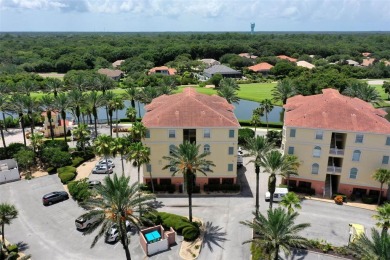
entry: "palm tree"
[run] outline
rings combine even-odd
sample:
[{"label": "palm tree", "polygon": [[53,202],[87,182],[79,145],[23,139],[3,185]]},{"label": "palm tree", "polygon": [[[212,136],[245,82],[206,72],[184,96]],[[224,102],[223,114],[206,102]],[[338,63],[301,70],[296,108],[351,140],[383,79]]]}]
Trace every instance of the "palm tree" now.
[{"label": "palm tree", "polygon": [[[142,103],[147,104],[151,103],[152,100],[157,97],[161,95],[160,94],[157,87],[145,86],[147,87],[142,88],[140,92],[136,95],[137,100],[141,101]],[[140,111],[139,112],[140,114]]]},{"label": "palm tree", "polygon": [[69,100],[66,94],[64,93],[59,93],[55,99],[54,98],[54,102],[56,109],[58,109],[61,115],[63,125],[64,135],[64,139],[66,143],[67,141],[66,122],[66,112],[70,105]]},{"label": "palm tree", "polygon": [[106,165],[108,165],[108,157],[114,153],[115,153],[115,144],[114,140],[111,136],[104,134],[100,135],[95,139],[95,140],[93,144],[94,148],[96,154],[100,156],[104,156],[104,157],[106,161]]},{"label": "palm tree", "polygon": [[[116,96],[111,100],[109,100],[108,104],[109,110],[112,110],[116,112],[116,129],[118,129],[118,124],[119,120],[118,115],[118,111],[124,109],[124,103],[122,98],[118,96]],[[116,137],[118,137],[119,133],[119,131],[116,131]],[[111,132],[112,130],[112,116],[111,118]]]},{"label": "palm tree", "polygon": [[7,149],[4,136],[4,132],[3,131],[5,127],[6,129],[5,111],[8,107],[9,105],[8,101],[7,96],[3,95],[0,95],[0,111],[2,112],[3,116],[3,120],[0,124],[0,131],[3,144],[4,150],[5,148],[5,153],[7,153]]},{"label": "palm tree", "polygon": [[30,140],[31,144],[33,148],[34,153],[37,154],[39,153],[42,146],[44,142],[43,135],[40,133],[35,133],[31,135]]},{"label": "palm tree", "polygon": [[357,253],[359,259],[366,260],[386,260],[390,259],[390,235],[386,232],[379,233],[375,228],[371,228],[371,233],[372,241],[367,236],[367,234],[363,234],[355,241],[349,245],[351,250]]},{"label": "palm tree", "polygon": [[131,122],[136,122],[136,120],[137,112],[135,108],[131,107],[130,107],[128,108],[127,108],[126,112],[126,116],[130,121]]},{"label": "palm tree", "polygon": [[257,126],[260,126],[261,124],[261,118],[259,117],[263,116],[262,111],[259,109],[257,108],[252,111],[251,123],[255,128],[255,137],[256,135],[256,130]]},{"label": "palm tree", "polygon": [[388,81],[384,81],[382,87],[385,93],[387,93],[388,97],[389,100],[390,98],[390,82]]},{"label": "palm tree", "polygon": [[139,215],[139,211],[136,206],[141,205],[142,211],[145,213],[154,211],[150,206],[150,201],[155,198],[153,194],[147,194],[142,192],[138,183],[130,185],[130,177],[126,177],[123,175],[119,177],[115,174],[112,179],[108,176],[104,179],[103,184],[96,188],[97,196],[89,199],[81,204],[81,205],[89,211],[81,216],[86,219],[97,217],[99,220],[83,233],[85,235],[92,234],[96,229],[100,228],[91,245],[92,249],[99,239],[111,228],[113,224],[116,224],[118,228],[118,235],[126,255],[127,260],[131,259],[129,248],[130,240],[126,227],[126,221],[128,221],[139,230],[143,220]]},{"label": "palm tree", "polygon": [[135,163],[137,167],[138,177],[138,183],[140,183],[140,169],[143,164],[146,164],[150,162],[150,148],[145,146],[140,142],[135,142],[130,145],[127,152],[129,161],[133,160]]},{"label": "palm tree", "polygon": [[255,217],[253,221],[241,221],[240,223],[253,229],[254,233],[258,236],[250,240],[243,243],[247,243],[253,242],[255,246],[260,246],[275,260],[279,259],[279,252],[281,248],[287,256],[291,253],[291,248],[306,247],[309,243],[308,239],[297,234],[311,225],[308,223],[303,223],[295,225],[295,221],[298,215],[298,212],[287,212],[281,208],[267,210],[267,217],[259,213],[260,214],[253,213]]},{"label": "palm tree", "polygon": [[[13,219],[17,218],[18,214],[18,212],[14,205],[13,205],[6,203],[1,203],[0,206],[0,223],[1,227],[2,241],[5,241],[4,229],[5,225],[10,225]],[[4,242],[4,246],[5,248],[5,244]]]},{"label": "palm tree", "polygon": [[94,80],[93,85],[94,85],[93,88],[94,90],[98,90],[102,91],[103,96],[107,90],[114,88],[115,82],[109,77],[103,74],[97,74],[97,75]]},{"label": "palm tree", "polygon": [[295,95],[295,91],[294,89],[292,80],[288,78],[285,78],[277,83],[277,85],[273,88],[272,92],[273,100],[276,102],[282,102],[283,105],[286,104],[288,98],[293,96]]},{"label": "palm tree", "polygon": [[115,153],[119,153],[121,155],[122,173],[123,175],[124,173],[124,156],[128,150],[132,142],[130,134],[122,137],[118,137],[114,139],[115,143]]},{"label": "palm tree", "polygon": [[58,91],[62,89],[64,86],[63,81],[59,79],[55,78],[47,78],[46,81],[46,89],[51,92],[53,92],[55,98],[58,94]]},{"label": "palm tree", "polygon": [[352,84],[343,91],[343,94],[351,97],[355,97],[370,103],[377,104],[382,101],[381,97],[379,93],[376,89],[375,87],[371,86],[366,82],[354,81]]},{"label": "palm tree", "polygon": [[382,233],[387,231],[389,229],[390,225],[390,203],[385,203],[385,204],[377,208],[377,214],[372,217],[378,221],[376,224],[378,227],[382,228]]},{"label": "palm tree", "polygon": [[168,164],[163,167],[163,170],[169,168],[174,168],[173,175],[177,174],[179,172],[183,174],[185,188],[187,191],[189,203],[189,219],[192,223],[192,198],[193,186],[195,182],[196,178],[196,172],[200,172],[207,176],[206,171],[212,172],[209,166],[215,166],[212,161],[205,159],[210,153],[206,152],[199,154],[200,145],[195,145],[197,144],[186,141],[178,146],[174,146],[172,150],[170,156],[163,156],[163,159],[168,161]]},{"label": "palm tree", "polygon": [[125,98],[130,100],[131,102],[131,107],[135,109],[135,100],[137,96],[138,91],[136,87],[132,85],[133,86],[129,86],[131,87],[125,89],[125,95],[124,93]]},{"label": "palm tree", "polygon": [[80,123],[82,124],[78,124],[78,126],[72,130],[72,133],[74,137],[77,141],[77,146],[80,146],[84,153],[85,154],[86,152],[85,147],[86,149],[86,144],[88,141],[90,137],[91,131],[89,130],[87,125]]},{"label": "palm tree", "polygon": [[69,86],[71,90],[74,89],[76,89],[80,91],[81,92],[85,91],[86,86],[88,85],[88,81],[85,76],[84,74],[78,73],[71,77],[69,81]]},{"label": "palm tree", "polygon": [[9,106],[11,111],[13,111],[18,114],[20,123],[22,129],[24,145],[26,146],[26,137],[25,133],[24,116],[24,96],[20,94],[15,94],[11,96],[9,100]]},{"label": "palm tree", "polygon": [[30,96],[30,93],[36,90],[37,88],[33,81],[29,80],[24,80],[19,82],[17,87],[19,92],[20,92],[26,95],[26,96]]},{"label": "palm tree", "polygon": [[81,108],[85,103],[85,96],[80,90],[76,89],[73,89],[68,92],[68,97],[70,105],[72,112],[77,119],[77,124],[80,124]]},{"label": "palm tree", "polygon": [[230,104],[235,103],[239,103],[240,100],[238,96],[237,95],[237,90],[234,88],[228,85],[223,85],[225,86],[220,86],[217,91],[218,96],[225,98],[228,103]]},{"label": "palm tree", "polygon": [[114,108],[110,106],[111,103],[115,97],[115,95],[112,91],[108,91],[101,95],[105,96],[104,97],[104,104],[106,112],[107,120],[107,124],[109,125],[110,129],[110,136],[112,136],[112,117],[114,110]]},{"label": "palm tree", "polygon": [[269,206],[271,210],[272,208],[273,200],[273,196],[275,192],[276,186],[276,175],[280,175],[285,172],[290,170],[291,168],[291,163],[287,158],[287,156],[285,156],[277,150],[273,150],[266,154],[265,155],[262,159],[261,163],[260,163],[263,168],[264,166],[264,172],[266,172],[270,174],[268,181],[268,190],[270,193],[270,202]]},{"label": "palm tree", "polygon": [[288,211],[290,213],[294,212],[294,208],[297,209],[301,209],[301,204],[300,206],[301,201],[299,197],[293,192],[288,192],[282,199],[282,200],[280,203],[281,206],[285,207]]},{"label": "palm tree", "polygon": [[255,213],[258,214],[259,208],[259,176],[261,163],[262,159],[266,153],[267,153],[273,148],[273,144],[269,142],[267,138],[263,136],[254,136],[256,137],[246,139],[246,145],[245,147],[248,152],[248,156],[254,157],[254,159],[250,160],[249,163],[253,163],[255,167],[256,179],[256,200]]},{"label": "palm tree", "polygon": [[373,179],[379,182],[380,182],[381,186],[380,187],[380,193],[378,199],[377,206],[378,204],[379,206],[382,195],[383,189],[383,184],[385,183],[390,184],[390,170],[385,169],[383,168],[379,168],[381,169],[377,169],[373,176]]},{"label": "palm tree", "polygon": [[232,88],[236,90],[240,90],[240,86],[237,83],[235,79],[229,78],[224,78],[220,81],[219,86],[220,88],[226,86]]},{"label": "palm tree", "polygon": [[139,142],[146,137],[147,128],[144,126],[142,122],[135,122],[132,126],[131,130],[130,131],[132,138],[134,142]]},{"label": "palm tree", "polygon": [[269,129],[268,120],[268,115],[273,109],[274,108],[272,103],[270,99],[265,99],[258,104],[260,104],[260,108],[265,114],[267,126],[267,134],[268,132],[268,127]]},{"label": "palm tree", "polygon": [[24,107],[25,110],[27,110],[27,115],[30,121],[30,124],[31,134],[34,134],[35,123],[34,116],[34,112],[39,111],[39,103],[36,98],[31,97],[30,95],[25,95],[27,96],[23,96],[22,100]]},{"label": "palm tree", "polygon": [[54,140],[54,131],[52,125],[52,114],[54,111],[55,107],[54,103],[54,99],[50,94],[46,94],[41,97],[40,103],[41,107],[46,114],[47,119],[48,118],[50,130],[51,139]]},{"label": "palm tree", "polygon": [[[289,187],[290,176],[293,175],[298,175],[298,169],[300,165],[300,163],[298,157],[294,155],[290,155],[286,154],[285,158],[289,163],[289,167],[283,172],[281,172],[281,173],[286,180],[287,187]],[[271,130],[270,132],[272,132]]]},{"label": "palm tree", "polygon": [[92,113],[94,117],[95,134],[96,138],[98,134],[97,129],[97,120],[98,118],[97,109],[105,105],[105,100],[104,95],[99,95],[97,91],[91,91],[90,93],[86,95],[86,100],[89,105],[92,109]]}]

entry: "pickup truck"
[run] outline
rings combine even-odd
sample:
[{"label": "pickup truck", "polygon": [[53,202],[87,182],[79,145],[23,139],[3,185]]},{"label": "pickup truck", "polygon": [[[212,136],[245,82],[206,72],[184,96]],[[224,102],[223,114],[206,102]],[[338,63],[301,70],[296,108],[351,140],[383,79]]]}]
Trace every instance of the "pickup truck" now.
[{"label": "pickup truck", "polygon": [[92,171],[92,174],[109,174],[113,173],[113,169],[112,167],[108,167],[105,165],[98,165],[94,167]]}]

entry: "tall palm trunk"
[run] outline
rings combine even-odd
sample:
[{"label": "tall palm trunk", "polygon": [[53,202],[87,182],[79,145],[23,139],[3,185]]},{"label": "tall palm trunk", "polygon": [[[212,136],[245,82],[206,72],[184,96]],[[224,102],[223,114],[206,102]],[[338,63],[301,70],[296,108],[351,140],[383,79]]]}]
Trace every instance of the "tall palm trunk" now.
[{"label": "tall palm trunk", "polygon": [[66,114],[64,110],[61,111],[61,116],[63,121],[64,137],[65,142],[67,142],[67,138],[66,127],[66,121],[65,123],[66,118]]},{"label": "tall palm trunk", "polygon": [[124,175],[124,163],[123,152],[121,152],[121,159],[122,171],[122,175]]},{"label": "tall palm trunk", "polygon": [[81,114],[80,110],[80,106],[76,106],[76,112],[75,110],[77,119],[78,126],[80,123],[80,114]]},{"label": "tall palm trunk", "polygon": [[279,245],[276,245],[275,248],[275,253],[274,260],[278,260],[279,258]]},{"label": "tall palm trunk", "polygon": [[23,136],[24,144],[26,147],[26,139],[24,125],[23,113],[19,113],[20,122],[22,130]]},{"label": "tall palm trunk", "polygon": [[105,106],[106,114],[107,124],[110,124],[109,115],[109,110],[107,105]]},{"label": "tall palm trunk", "polygon": [[140,102],[138,100],[138,108],[139,118],[141,118],[141,117],[140,110],[141,112],[140,107]]},{"label": "tall palm trunk", "polygon": [[256,180],[256,199],[255,210],[257,216],[259,212],[259,178],[260,168],[259,166],[255,166]]},{"label": "tall palm trunk", "polygon": [[119,137],[118,124],[119,120],[118,115],[118,109],[116,109],[116,130],[117,128],[116,134],[117,139]]},{"label": "tall palm trunk", "polygon": [[94,122],[95,132],[95,137],[99,136],[98,135],[97,130],[97,119],[98,115],[97,114],[97,110],[95,106],[93,109]]},{"label": "tall palm trunk", "polygon": [[108,112],[109,117],[108,121],[110,128],[110,135],[112,138],[112,115],[113,113],[111,112],[114,112],[110,109]]},{"label": "tall palm trunk", "polygon": [[28,116],[30,120],[30,123],[31,135],[35,134],[34,133],[34,128],[35,128],[33,115],[32,112],[33,111],[28,111]]},{"label": "tall palm trunk", "polygon": [[132,97],[131,102],[132,109],[133,108],[135,108],[135,101]]},{"label": "tall palm trunk", "polygon": [[125,251],[126,256],[126,260],[131,260],[131,257],[130,252],[128,246],[128,240],[127,236],[124,235],[127,235],[127,231],[125,227],[122,226],[126,225],[122,223],[120,226],[122,236],[121,237],[121,241],[123,248]]},{"label": "tall palm trunk", "polygon": [[5,115],[5,112],[2,113],[2,114],[4,126],[5,131],[7,131],[7,127]]},{"label": "tall palm trunk", "polygon": [[270,199],[269,208],[272,209],[273,203],[273,196],[275,192],[276,184],[276,177],[274,173],[272,173],[269,178],[268,185],[268,190],[270,193]]},{"label": "tall palm trunk", "polygon": [[4,136],[3,128],[3,124],[1,124],[0,127],[1,136],[3,144],[4,149],[5,151],[6,156],[7,154],[7,149]]},{"label": "tall palm trunk", "polygon": [[2,228],[1,226],[2,230],[1,232],[2,236],[2,239],[4,248],[6,248],[5,242],[4,229],[5,224],[3,222],[2,224]]},{"label": "tall palm trunk", "polygon": [[152,172],[150,171],[149,173],[151,182],[152,190],[153,195],[154,193],[154,185],[152,177]]},{"label": "tall palm trunk", "polygon": [[51,111],[48,111],[46,112],[49,123],[50,131],[51,139],[54,140],[54,133],[52,125],[52,122]]},{"label": "tall palm trunk", "polygon": [[267,132],[268,134],[269,127],[268,118],[268,114],[267,111],[265,114],[266,118],[267,128]]},{"label": "tall palm trunk", "polygon": [[192,197],[193,185],[193,181],[194,177],[192,172],[189,170],[188,169],[185,178],[186,176],[186,180],[187,191],[189,203],[189,221],[192,222]]}]

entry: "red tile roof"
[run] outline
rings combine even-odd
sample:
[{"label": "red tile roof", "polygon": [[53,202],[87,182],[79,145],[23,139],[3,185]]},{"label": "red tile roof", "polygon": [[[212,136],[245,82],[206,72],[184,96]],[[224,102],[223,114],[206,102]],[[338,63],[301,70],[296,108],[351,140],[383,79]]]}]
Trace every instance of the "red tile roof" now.
[{"label": "red tile roof", "polygon": [[284,124],[290,127],[316,128],[323,129],[363,132],[369,132],[385,134],[390,134],[390,122],[383,117],[387,114],[384,110],[374,108],[371,104],[359,99],[341,95],[336,89],[324,89],[322,94],[307,96],[298,95],[288,99],[287,104],[283,106],[286,110]]},{"label": "red tile roof", "polygon": [[242,57],[250,59],[256,59],[258,56],[253,55],[249,53],[239,53],[241,54],[237,54],[241,57]]},{"label": "red tile roof", "polygon": [[368,66],[373,65],[376,60],[375,58],[366,58],[365,60],[364,58],[361,65],[364,66]]},{"label": "red tile roof", "polygon": [[282,55],[278,55],[277,58],[290,61],[291,62],[297,62],[297,59],[289,57],[290,56]]},{"label": "red tile roof", "polygon": [[195,89],[188,87],[181,93],[170,95],[163,95],[154,99],[150,104],[145,106],[146,114],[143,118],[142,122],[147,127],[231,127],[236,128],[240,126],[233,112],[234,106],[230,104],[223,98],[216,95],[211,96],[203,94],[197,93]]},{"label": "red tile roof", "polygon": [[175,75],[177,72],[177,70],[173,68],[169,68],[166,66],[162,66],[158,67],[155,67],[149,70],[149,74],[153,74],[158,72],[159,71],[167,71],[168,73],[168,75]]},{"label": "red tile roof", "polygon": [[255,72],[261,72],[270,71],[270,69],[274,67],[274,66],[268,63],[264,62],[248,67],[249,70],[251,70]]}]

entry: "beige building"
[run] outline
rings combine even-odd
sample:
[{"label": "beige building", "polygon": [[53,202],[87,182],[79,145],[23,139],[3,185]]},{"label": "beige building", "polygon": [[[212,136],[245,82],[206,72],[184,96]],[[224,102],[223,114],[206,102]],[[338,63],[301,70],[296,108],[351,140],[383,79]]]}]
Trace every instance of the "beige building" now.
[{"label": "beige building", "polygon": [[[51,121],[52,121],[51,125],[53,129],[53,133],[55,137],[64,136],[64,123],[66,124],[67,128],[69,131],[68,127],[72,126],[74,124],[66,119],[65,122],[61,118],[61,114],[57,111],[51,111]],[[50,124],[50,123],[47,116],[47,112],[45,111],[40,114],[44,117],[43,129],[43,133],[45,138],[51,137]]]},{"label": "beige building", "polygon": [[144,144],[151,148],[150,164],[144,166],[143,170],[144,174],[144,182],[150,182],[150,172],[152,175],[154,183],[163,184],[176,184],[177,186],[183,182],[183,174],[177,173],[174,177],[172,174],[174,169],[161,170],[168,162],[162,159],[163,156],[168,156],[172,147],[177,146],[187,140],[195,143],[200,146],[200,152],[207,151],[211,153],[207,159],[211,160],[216,166],[212,168],[213,172],[209,172],[206,177],[200,173],[197,174],[196,182],[202,189],[204,184],[209,184],[225,183],[227,184],[236,183],[237,169],[238,131],[240,126],[233,112],[234,106],[228,103],[225,99],[215,95],[211,96],[198,93],[192,88],[185,88],[182,94],[164,95],[154,99],[149,105],[145,106],[146,113],[142,121],[148,129]]},{"label": "beige building", "polygon": [[[377,195],[381,185],[371,177],[378,168],[390,169],[390,122],[383,117],[388,113],[380,109],[375,109],[372,105],[357,98],[351,98],[340,94],[336,89],[324,89],[322,94],[310,96],[295,96],[287,100],[285,115],[282,146],[284,153],[296,155],[300,159],[299,176],[292,178],[290,184],[315,189],[316,193],[328,196],[337,192],[349,195],[354,194],[359,196],[364,194]],[[388,186],[384,185],[384,195]]]}]

